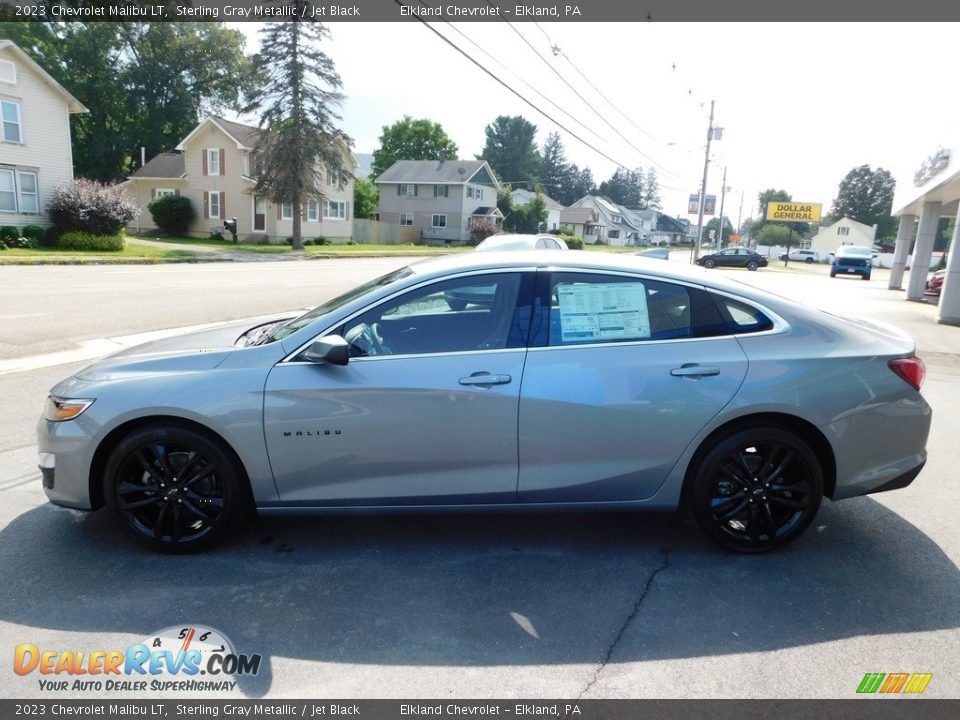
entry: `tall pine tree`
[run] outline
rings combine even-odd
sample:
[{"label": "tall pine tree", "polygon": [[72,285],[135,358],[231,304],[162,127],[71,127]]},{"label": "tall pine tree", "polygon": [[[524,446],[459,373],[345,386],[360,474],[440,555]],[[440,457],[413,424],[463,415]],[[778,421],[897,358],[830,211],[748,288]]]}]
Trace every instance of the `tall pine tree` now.
[{"label": "tall pine tree", "polygon": [[[340,117],[336,110],[342,102],[342,82],[331,59],[319,49],[321,42],[329,37],[329,31],[322,23],[296,21],[267,23],[261,31],[261,49],[254,59],[254,66],[259,75],[258,96],[246,109],[261,111],[260,127],[262,132],[256,148],[259,166],[259,175],[254,191],[276,203],[291,204],[293,211],[293,248],[302,249],[302,208],[309,199],[322,197],[325,171],[339,179],[340,187],[344,185],[349,174],[344,165],[343,149],[351,144],[350,138],[334,126]],[[284,3],[293,17],[310,17],[310,0],[288,0]]]}]

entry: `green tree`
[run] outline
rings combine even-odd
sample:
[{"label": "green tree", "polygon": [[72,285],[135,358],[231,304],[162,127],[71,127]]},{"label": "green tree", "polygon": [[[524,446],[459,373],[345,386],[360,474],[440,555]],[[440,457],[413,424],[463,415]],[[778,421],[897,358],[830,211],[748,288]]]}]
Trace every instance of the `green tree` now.
[{"label": "green tree", "polygon": [[[792,202],[792,196],[784,190],[776,190],[771,188],[759,193],[758,199],[761,215],[760,219],[755,220],[751,227],[750,233],[753,237],[757,237],[757,233],[764,227],[769,224],[776,224],[785,227],[789,224],[772,221],[766,220],[766,209],[768,203],[777,202]],[[800,222],[793,222],[788,225],[791,226],[795,237],[797,236],[801,237],[807,234],[810,227],[808,223]]]},{"label": "green tree", "polygon": [[476,158],[486,160],[497,175],[502,181],[514,184],[524,183],[535,187],[539,182],[540,157],[535,142],[536,126],[520,116],[499,116],[485,128],[486,141],[482,154]]},{"label": "green tree", "polygon": [[408,116],[390,126],[383,126],[383,131],[379,139],[380,147],[374,151],[371,169],[371,177],[375,179],[398,160],[433,160],[441,158],[456,159],[458,155],[458,147],[448,136],[440,124],[426,119],[414,119]]},{"label": "green tree", "polygon": [[718,237],[718,229],[720,225],[720,218],[713,218],[705,224],[703,234],[704,239],[710,239],[710,233],[713,232],[713,240],[717,247],[721,247],[727,245],[729,241],[729,236],[734,233],[734,229],[729,219],[724,216],[722,237]]},{"label": "green tree", "polygon": [[598,191],[593,178],[592,172],[588,167],[581,170],[574,164],[572,164],[567,186],[563,187],[560,197],[556,198],[561,203],[568,206],[587,195],[596,194]]},{"label": "green tree", "polygon": [[[256,149],[260,159],[260,172],[254,191],[278,203],[291,204],[293,209],[292,246],[296,249],[303,249],[301,226],[303,205],[312,197],[323,197],[321,174],[326,169],[338,177],[342,186],[349,175],[344,163],[344,151],[353,141],[334,125],[340,118],[336,111],[342,102],[342,82],[333,62],[319,47],[330,33],[322,23],[292,21],[265,24],[261,31],[261,49],[254,59],[254,67],[259,74],[257,96],[246,109],[261,112],[260,127],[262,131]],[[310,12],[310,0],[289,0],[286,6],[295,18]]]},{"label": "green tree", "polygon": [[608,181],[602,182],[599,188],[599,193],[615,203],[630,207],[641,207],[641,193],[643,185],[643,174],[642,169],[630,170],[623,168],[618,168]]},{"label": "green tree", "polygon": [[652,167],[647,173],[644,181],[640,206],[646,210],[661,210],[662,208],[658,178],[655,170]]},{"label": "green tree", "polygon": [[369,219],[373,217],[377,210],[379,202],[379,191],[373,182],[367,178],[356,178],[354,188],[354,217],[360,219]]},{"label": "green tree", "polygon": [[539,232],[544,228],[548,215],[548,209],[542,194],[538,193],[529,202],[522,205],[514,206],[510,215],[506,216],[503,222],[504,228],[512,232],[531,234]]},{"label": "green tree", "polygon": [[841,182],[830,213],[831,219],[836,220],[846,217],[869,226],[877,225],[877,238],[881,239],[896,234],[897,222],[891,215],[895,185],[895,181],[890,172],[882,168],[872,171],[869,165],[863,165],[852,169]]},{"label": "green tree", "polygon": [[788,226],[777,223],[767,223],[758,231],[752,231],[751,237],[754,245],[779,246],[783,246],[789,248],[796,245],[801,238],[796,232],[792,232]]},{"label": "green tree", "polygon": [[241,91],[250,84],[250,61],[243,53],[243,35],[218,23],[154,23],[102,22],[35,23],[6,23],[1,33],[15,42],[90,110],[86,113],[71,114],[74,174],[106,181],[125,179],[139,159],[140,147],[146,147],[148,157],[173,148],[206,114],[219,112],[225,108],[237,109]]},{"label": "green tree", "polygon": [[566,188],[572,183],[571,166],[566,160],[564,147],[559,134],[554,132],[549,134],[541,149],[541,163],[539,173],[540,182],[549,196],[565,204],[561,196]]}]

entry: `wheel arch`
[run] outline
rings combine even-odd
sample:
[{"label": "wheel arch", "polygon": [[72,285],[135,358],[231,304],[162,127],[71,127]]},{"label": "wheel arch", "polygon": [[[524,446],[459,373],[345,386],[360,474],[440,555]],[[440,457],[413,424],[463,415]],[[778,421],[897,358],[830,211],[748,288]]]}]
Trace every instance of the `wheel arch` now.
[{"label": "wheel arch", "polygon": [[764,426],[775,426],[794,433],[801,437],[810,447],[821,463],[824,496],[833,499],[836,486],[836,460],[834,452],[828,440],[818,428],[803,418],[785,413],[766,412],[741,416],[727,422],[713,430],[700,443],[687,465],[681,494],[682,502],[686,504],[693,477],[704,457],[719,439],[749,427]]},{"label": "wheel arch", "polygon": [[96,510],[105,505],[105,499],[103,493],[103,476],[110,456],[113,451],[126,436],[135,431],[152,425],[175,426],[203,434],[222,448],[235,464],[244,488],[248,495],[248,500],[252,501],[252,490],[248,473],[238,453],[221,435],[202,423],[178,416],[168,415],[151,415],[128,420],[110,431],[100,442],[92,458],[88,480],[91,509]]}]

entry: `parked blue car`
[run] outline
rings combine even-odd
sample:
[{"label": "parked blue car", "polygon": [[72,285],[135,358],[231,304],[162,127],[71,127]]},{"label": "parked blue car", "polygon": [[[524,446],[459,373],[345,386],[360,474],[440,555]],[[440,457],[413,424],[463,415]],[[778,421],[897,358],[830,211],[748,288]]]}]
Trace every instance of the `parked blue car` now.
[{"label": "parked blue car", "polygon": [[841,246],[834,255],[830,276],[835,277],[839,274],[853,274],[858,275],[864,280],[871,280],[873,250],[869,247],[855,246]]}]

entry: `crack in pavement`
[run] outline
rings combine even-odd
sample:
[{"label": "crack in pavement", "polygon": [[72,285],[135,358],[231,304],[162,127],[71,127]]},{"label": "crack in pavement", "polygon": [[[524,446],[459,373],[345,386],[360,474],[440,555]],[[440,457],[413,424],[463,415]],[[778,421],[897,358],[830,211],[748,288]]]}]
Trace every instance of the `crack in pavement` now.
[{"label": "crack in pavement", "polygon": [[640,595],[636,601],[630,613],[624,621],[617,634],[609,646],[602,661],[596,668],[592,676],[578,695],[577,700],[582,699],[592,688],[609,663],[617,646],[621,640],[629,626],[638,615],[642,604],[649,593],[656,577],[662,572],[668,569],[670,562],[670,554],[675,551],[677,546],[659,549],[663,557],[662,564],[651,573]]}]

